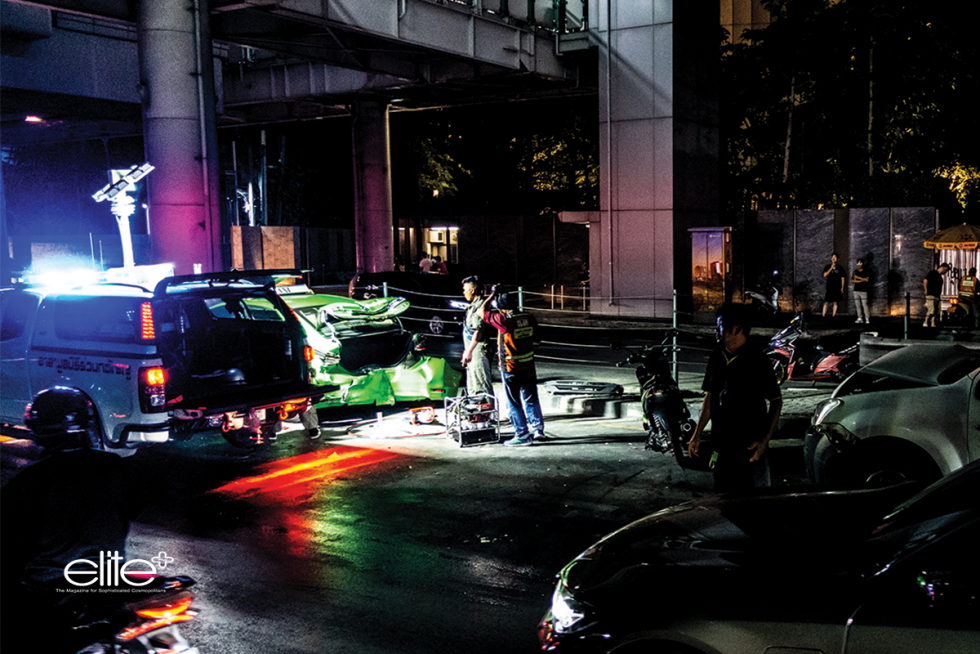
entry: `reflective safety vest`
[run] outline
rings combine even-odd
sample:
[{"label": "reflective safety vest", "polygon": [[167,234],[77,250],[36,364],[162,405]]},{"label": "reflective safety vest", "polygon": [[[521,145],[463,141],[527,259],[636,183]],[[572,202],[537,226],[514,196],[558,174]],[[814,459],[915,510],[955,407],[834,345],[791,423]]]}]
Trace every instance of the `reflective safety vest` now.
[{"label": "reflective safety vest", "polygon": [[959,287],[959,295],[962,297],[971,297],[975,295],[977,279],[976,277],[967,276],[967,277],[962,278]]},{"label": "reflective safety vest", "polygon": [[534,369],[534,361],[533,346],[537,322],[530,313],[515,312],[505,318],[506,331],[498,333],[498,346],[501,370],[508,372],[515,372]]}]

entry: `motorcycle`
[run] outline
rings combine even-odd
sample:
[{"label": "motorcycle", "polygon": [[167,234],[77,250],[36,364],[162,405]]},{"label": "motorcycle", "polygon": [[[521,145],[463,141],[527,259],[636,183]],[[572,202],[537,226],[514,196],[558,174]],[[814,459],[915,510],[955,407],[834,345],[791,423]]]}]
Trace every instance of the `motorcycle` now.
[{"label": "motorcycle", "polygon": [[191,608],[195,595],[188,589],[196,583],[188,577],[166,577],[154,575],[147,579],[147,584],[139,589],[147,594],[123,605],[91,602],[81,596],[71,595],[68,601],[52,609],[57,616],[56,623],[68,625],[73,652],[78,645],[91,643],[76,650],[78,654],[199,654],[198,648],[189,644],[179,631],[178,624],[192,620],[198,612]]},{"label": "motorcycle", "polygon": [[617,363],[617,367],[635,365],[636,376],[641,388],[641,402],[644,428],[648,431],[645,449],[674,456],[681,467],[693,469],[707,469],[702,462],[688,455],[687,445],[697,424],[684,400],[683,393],[671,373],[668,355],[674,348],[668,342],[677,334],[670,329],[661,345],[646,345],[635,349],[620,345],[613,345],[614,349],[626,350],[630,353],[625,359]]},{"label": "motorcycle", "polygon": [[[770,316],[778,314],[779,310],[778,302],[779,290],[772,279],[768,279],[761,284],[756,289],[750,290],[745,292],[745,297],[762,313]],[[773,271],[773,278],[777,276],[779,271]]]},{"label": "motorcycle", "polygon": [[777,383],[781,384],[788,379],[793,380],[812,380],[831,379],[835,381],[841,381],[859,367],[859,349],[860,331],[853,331],[811,339],[805,323],[802,311],[794,317],[788,326],[781,330],[772,337],[765,353],[772,362]]}]

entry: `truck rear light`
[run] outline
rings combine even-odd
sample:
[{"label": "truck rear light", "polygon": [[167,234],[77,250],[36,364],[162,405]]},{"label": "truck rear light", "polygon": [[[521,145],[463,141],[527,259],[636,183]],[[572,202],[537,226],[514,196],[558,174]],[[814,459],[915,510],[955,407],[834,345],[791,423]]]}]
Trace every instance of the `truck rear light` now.
[{"label": "truck rear light", "polygon": [[146,384],[153,386],[161,386],[166,384],[166,372],[164,368],[160,367],[154,367],[145,369]]},{"label": "truck rear light", "polygon": [[145,413],[163,412],[166,408],[166,392],[167,370],[162,367],[147,367],[139,369],[139,393],[141,410]]},{"label": "truck rear light", "polygon": [[140,309],[140,332],[142,340],[155,340],[155,328],[153,318],[152,304],[149,302],[142,302]]},{"label": "truck rear light", "polygon": [[312,346],[306,345],[303,352],[305,361],[308,363],[312,362],[314,359],[314,350]]}]

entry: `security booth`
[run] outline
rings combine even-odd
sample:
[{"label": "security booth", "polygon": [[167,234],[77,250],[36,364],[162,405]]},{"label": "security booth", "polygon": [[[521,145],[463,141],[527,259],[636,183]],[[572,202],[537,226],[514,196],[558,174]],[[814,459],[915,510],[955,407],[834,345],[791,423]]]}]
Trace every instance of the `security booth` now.
[{"label": "security booth", "polygon": [[691,251],[693,310],[696,317],[699,312],[713,314],[730,298],[732,291],[732,227],[706,227],[692,228],[688,230],[691,235]]}]

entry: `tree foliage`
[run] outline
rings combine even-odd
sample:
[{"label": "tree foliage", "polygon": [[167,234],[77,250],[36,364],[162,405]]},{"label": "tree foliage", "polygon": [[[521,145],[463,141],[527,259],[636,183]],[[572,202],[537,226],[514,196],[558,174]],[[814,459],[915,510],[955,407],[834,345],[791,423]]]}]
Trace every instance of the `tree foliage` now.
[{"label": "tree foliage", "polygon": [[[952,206],[955,196],[940,171],[977,167],[980,155],[975,116],[968,103],[980,88],[976,66],[978,49],[969,24],[947,6],[923,0],[769,0],[766,4],[774,19],[767,28],[746,33],[746,40],[723,46],[722,133],[726,172],[723,193],[730,211],[753,208],[927,205]],[[976,188],[965,186],[960,205]]]},{"label": "tree foliage", "polygon": [[593,98],[467,107],[394,115],[392,125],[392,147],[394,198],[397,210],[402,212],[467,213],[501,212],[538,213],[547,206],[556,211],[594,208],[598,206],[598,151]]},{"label": "tree foliage", "polygon": [[522,190],[529,194],[541,194],[542,198],[549,197],[556,210],[593,208],[598,206],[599,171],[596,141],[589,138],[590,130],[585,127],[583,116],[571,115],[552,131],[537,132],[526,134],[520,139],[515,139],[513,146],[516,152]]}]

